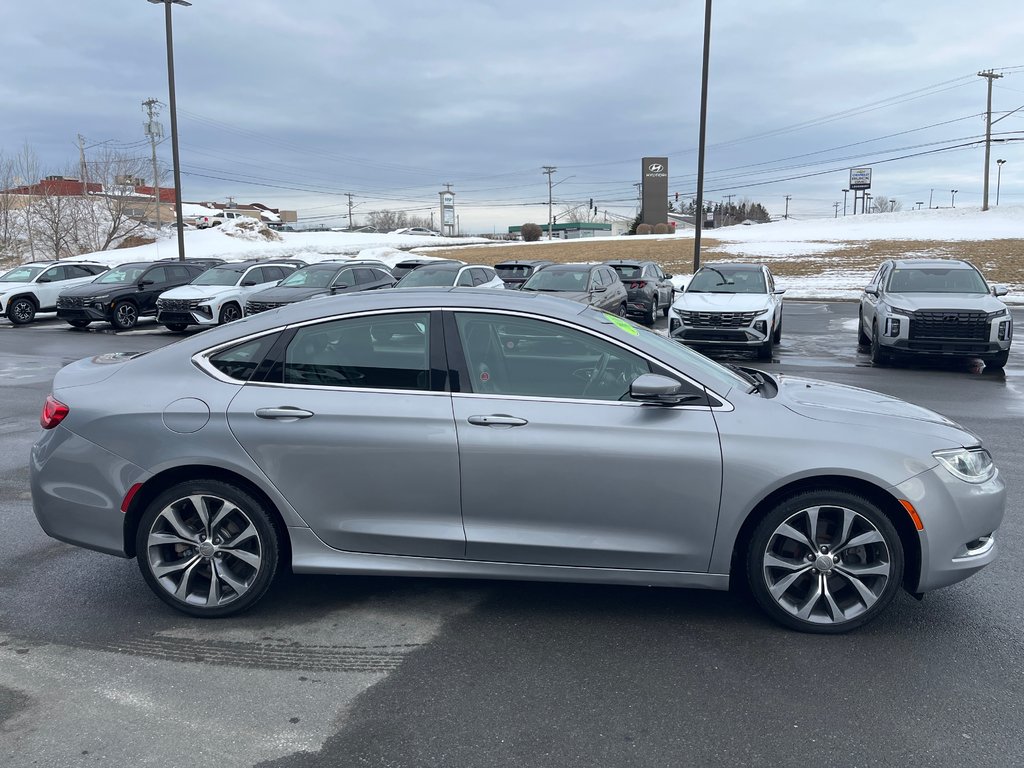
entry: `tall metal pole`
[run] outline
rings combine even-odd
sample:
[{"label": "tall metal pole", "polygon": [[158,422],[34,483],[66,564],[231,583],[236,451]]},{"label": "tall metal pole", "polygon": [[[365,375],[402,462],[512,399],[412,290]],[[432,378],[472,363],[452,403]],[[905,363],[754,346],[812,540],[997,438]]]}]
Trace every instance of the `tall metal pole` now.
[{"label": "tall metal pole", "polygon": [[989,180],[991,137],[992,115],[992,95],[993,79],[1003,78],[1001,74],[996,74],[991,70],[977,73],[980,76],[986,78],[987,82],[986,134],[985,139],[984,168],[983,193],[983,200],[982,211],[987,211],[989,208]]},{"label": "tall metal pole", "polygon": [[843,212],[844,218],[847,214],[847,194],[849,191],[849,189],[843,189],[844,196],[843,205]]},{"label": "tall metal pole", "polygon": [[789,202],[791,198],[791,195],[786,195],[785,198],[785,208],[784,219],[788,219],[788,208]]},{"label": "tall metal pole", "polygon": [[558,169],[553,166],[543,166],[543,173],[547,175],[548,179],[549,197],[548,240],[552,240],[553,220],[553,210],[552,206],[553,202],[552,192],[553,188],[552,183],[552,174]]},{"label": "tall metal pole", "polygon": [[1003,165],[1006,161],[1003,159],[997,159],[997,183],[996,206],[1000,205],[999,204],[1000,191],[1001,177],[1001,169]]},{"label": "tall metal pole", "polygon": [[695,230],[693,268],[694,274],[700,268],[701,250],[701,236],[703,221],[703,203],[707,108],[709,62],[711,27],[712,0],[706,0],[704,26],[700,119],[699,134],[697,190],[695,217]]},{"label": "tall metal pole", "polygon": [[184,233],[178,138],[173,55],[172,13],[171,8],[172,3],[187,6],[192,4],[183,0],[150,0],[150,2],[159,2],[164,5],[165,15],[168,79],[173,171],[175,194],[175,205],[178,254],[180,260],[185,260]]}]

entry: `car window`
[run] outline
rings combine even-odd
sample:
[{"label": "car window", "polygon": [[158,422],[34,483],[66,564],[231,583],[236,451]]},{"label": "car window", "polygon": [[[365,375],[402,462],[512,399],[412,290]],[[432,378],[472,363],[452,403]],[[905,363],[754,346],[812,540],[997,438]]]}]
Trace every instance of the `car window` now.
[{"label": "car window", "polygon": [[401,313],[342,319],[299,328],[286,350],[282,378],[284,384],[407,390],[429,390],[429,313]]},{"label": "car window", "polygon": [[483,268],[475,268],[471,270],[472,276],[472,285],[477,286],[487,283],[491,279]]},{"label": "car window", "polygon": [[524,285],[522,290],[551,291],[582,291],[586,290],[589,277],[588,271],[582,270],[559,270],[548,268],[534,273]]},{"label": "car window", "polygon": [[277,266],[267,266],[262,268],[263,272],[263,280],[260,282],[270,282],[282,280],[286,274],[285,270]]},{"label": "car window", "polygon": [[146,271],[145,274],[140,277],[140,281],[145,280],[151,281],[155,284],[160,284],[168,281],[167,272],[167,268],[161,266],[152,268]]},{"label": "car window", "polygon": [[371,269],[374,281],[392,281],[393,277],[383,270],[375,268]]},{"label": "car window", "polygon": [[641,271],[639,267],[635,265],[617,265],[613,268],[621,280],[625,281],[631,278],[636,278],[641,276]]},{"label": "car window", "polygon": [[743,269],[731,269],[727,267],[709,267],[701,267],[691,280],[687,288],[688,293],[763,294],[767,292],[764,275],[761,271],[747,268]]},{"label": "car window", "polygon": [[112,269],[105,273],[94,282],[98,284],[109,284],[132,283],[137,282],[142,276],[145,270],[144,267],[136,266],[120,266]]},{"label": "car window", "polygon": [[888,291],[892,293],[965,293],[988,294],[988,289],[981,275],[973,269],[940,267],[893,268],[888,283]]},{"label": "car window", "polygon": [[65,280],[67,278],[64,266],[58,266],[56,267],[52,267],[44,272],[39,279],[51,282],[56,282]]},{"label": "car window", "polygon": [[631,381],[652,369],[648,362],[639,356],[612,343],[575,329],[543,320],[477,313],[456,313],[457,326],[473,392],[548,398],[603,400],[627,400]]},{"label": "car window", "polygon": [[246,273],[243,279],[242,283],[251,283],[257,285],[267,282],[271,279],[267,275],[270,268],[264,267],[255,267]]},{"label": "car window", "polygon": [[71,279],[89,277],[93,276],[94,273],[84,266],[76,265],[64,265],[66,279]]},{"label": "car window", "polygon": [[462,271],[457,280],[456,284],[457,286],[468,287],[474,285],[472,274],[472,270],[468,269]]},{"label": "car window", "polygon": [[209,358],[211,365],[227,377],[243,382],[248,381],[257,367],[264,358],[278,335],[271,334],[241,344],[219,352]]},{"label": "car window", "polygon": [[355,268],[354,272],[356,284],[361,285],[367,285],[375,282],[374,274],[370,268]]},{"label": "car window", "polygon": [[195,265],[186,266],[182,265],[176,265],[166,268],[167,280],[171,282],[189,282],[195,277],[207,270],[203,267]]},{"label": "car window", "polygon": [[17,267],[0,276],[0,282],[28,282],[40,274],[43,268],[36,266],[24,266]]},{"label": "car window", "polygon": [[338,275],[332,283],[333,286],[338,287],[342,286],[351,287],[355,285],[355,280],[354,271],[351,269],[343,269],[338,274]]}]

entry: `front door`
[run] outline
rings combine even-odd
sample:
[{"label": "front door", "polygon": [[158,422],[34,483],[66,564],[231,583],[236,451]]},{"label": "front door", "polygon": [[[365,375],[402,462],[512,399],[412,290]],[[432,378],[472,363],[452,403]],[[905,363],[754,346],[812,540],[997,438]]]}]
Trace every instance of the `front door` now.
[{"label": "front door", "polygon": [[242,446],[310,527],[329,547],[353,552],[461,558],[465,548],[459,493],[459,458],[449,393],[439,390],[443,383],[430,373],[430,313],[404,312],[337,319],[298,328],[264,381],[246,383],[229,407],[229,426]]},{"label": "front door", "polygon": [[639,375],[661,369],[640,356],[604,338],[548,320],[482,312],[458,312],[446,326],[449,354],[455,348],[463,358],[460,391],[452,396],[462,470],[462,504],[469,559],[516,563],[707,572],[718,515],[722,472],[720,446],[715,423],[708,405],[663,407],[628,401],[629,384]]}]

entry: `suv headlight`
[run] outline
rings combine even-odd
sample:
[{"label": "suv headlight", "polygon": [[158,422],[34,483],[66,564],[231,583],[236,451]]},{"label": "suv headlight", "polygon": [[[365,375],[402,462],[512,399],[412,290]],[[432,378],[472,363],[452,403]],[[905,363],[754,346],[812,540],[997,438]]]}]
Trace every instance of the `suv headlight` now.
[{"label": "suv headlight", "polygon": [[889,313],[910,317],[913,315],[913,311],[899,307],[889,305],[887,308]]},{"label": "suv headlight", "polygon": [[932,455],[954,476],[968,483],[982,483],[988,480],[994,475],[996,470],[991,456],[987,450],[982,448],[956,448],[933,451]]},{"label": "suv headlight", "polygon": [[1004,307],[1003,309],[993,312],[987,314],[988,319],[995,319],[1009,316],[1010,314],[1009,309]]}]

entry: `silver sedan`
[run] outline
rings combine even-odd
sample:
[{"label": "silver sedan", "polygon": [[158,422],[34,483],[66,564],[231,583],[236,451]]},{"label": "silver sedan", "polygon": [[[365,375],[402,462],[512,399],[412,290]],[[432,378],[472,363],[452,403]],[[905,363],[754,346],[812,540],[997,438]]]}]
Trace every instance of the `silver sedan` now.
[{"label": "silver sedan", "polygon": [[960,581],[993,561],[1006,498],[999,472],[976,436],[934,412],[876,393],[818,381],[726,367],[620,317],[561,299],[510,291],[417,289],[359,294],[300,303],[219,327],[147,354],[102,356],[73,363],[58,373],[41,415],[43,430],[31,453],[31,483],[35,514],[44,530],[57,539],[122,557],[134,557],[154,593],[169,604],[196,617],[227,616],[254,605],[283,566],[298,572],[544,580],[725,589],[734,581],[748,584],[756,602],[775,620],[799,630],[836,634],[862,625],[881,613],[901,587],[917,595]]}]

